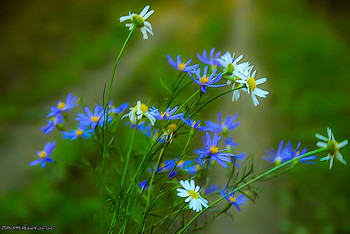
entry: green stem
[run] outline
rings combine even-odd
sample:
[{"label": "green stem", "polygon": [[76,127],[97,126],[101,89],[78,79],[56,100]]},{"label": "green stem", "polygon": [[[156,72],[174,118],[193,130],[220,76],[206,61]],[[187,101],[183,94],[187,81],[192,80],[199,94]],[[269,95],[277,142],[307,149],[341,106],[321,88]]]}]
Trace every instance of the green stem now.
[{"label": "green stem", "polygon": [[[118,56],[113,69],[112,76],[110,82],[109,89],[107,97],[107,103],[104,102],[105,94],[104,92],[103,97],[103,105],[107,105],[104,109],[104,119],[103,128],[104,126],[103,133],[103,150],[102,154],[101,167],[100,171],[101,175],[100,198],[102,201],[102,197],[103,177],[104,163],[107,153],[106,138],[106,134],[108,126],[107,122],[108,122],[109,103],[110,101],[112,87],[116,71],[118,65],[122,54],[132,34],[135,29],[135,27],[133,27],[126,39],[124,43]],[[101,232],[102,216],[102,207],[101,205],[100,224],[100,230]]]},{"label": "green stem", "polygon": [[[112,87],[116,71],[118,65],[122,54],[130,38],[136,27],[134,26],[127,37],[124,43],[118,56],[114,66],[112,76],[110,82],[109,89],[107,97],[107,105],[109,105],[109,101],[110,101]],[[107,112],[108,114],[108,109]]]},{"label": "green stem", "polygon": [[152,173],[151,179],[149,184],[147,200],[144,213],[143,222],[143,229],[144,227],[146,218],[148,211],[150,199],[152,188],[154,177],[157,170],[158,172],[158,168],[160,164],[160,162],[165,152],[166,146],[164,146],[161,151],[159,156],[155,167]]},{"label": "green stem", "polygon": [[168,180],[170,176],[176,168],[179,163],[184,157],[187,151],[189,145],[194,135],[195,134],[190,134],[190,135],[185,146],[181,155],[170,172],[168,172],[164,181],[162,184],[162,185],[156,195],[154,200],[153,201],[152,206],[153,204],[156,200],[156,199],[163,188]]},{"label": "green stem", "polygon": [[191,115],[192,117],[207,105],[211,102],[224,95],[234,91],[237,90],[241,89],[245,87],[245,85],[241,85],[243,86],[236,87],[227,91],[224,92],[216,96],[210,100],[208,101],[204,104],[197,110]]},{"label": "green stem", "polygon": [[174,115],[178,113],[192,98],[199,92],[200,92],[200,89],[198,89],[195,93],[191,94],[193,95],[187,99],[177,110],[174,114]]},{"label": "green stem", "polygon": [[[319,148],[321,149],[314,150],[297,157],[296,157],[285,162],[265,172],[253,179],[249,181],[235,189],[234,190],[235,192],[240,190],[250,184],[256,181],[257,181],[267,175],[295,161],[307,156],[321,152],[327,150],[326,148]],[[182,228],[178,234],[183,233],[189,226],[192,222],[204,212],[208,209],[212,207],[219,202],[225,198],[226,197],[221,197],[215,201],[206,208],[201,211],[198,213],[186,224],[184,228]]]},{"label": "green stem", "polygon": [[125,180],[126,173],[128,166],[131,153],[135,137],[137,129],[138,121],[137,121],[133,132],[132,135],[131,141],[127,155],[126,162],[123,173],[121,184],[121,190],[123,189],[123,185]]}]

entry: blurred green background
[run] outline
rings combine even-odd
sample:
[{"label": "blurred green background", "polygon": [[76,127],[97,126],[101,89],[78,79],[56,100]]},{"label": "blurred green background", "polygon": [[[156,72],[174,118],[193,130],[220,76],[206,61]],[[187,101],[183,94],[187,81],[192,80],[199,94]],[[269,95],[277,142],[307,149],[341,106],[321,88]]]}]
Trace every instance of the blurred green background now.
[{"label": "blurred green background", "polygon": [[[150,21],[154,29],[155,36],[145,41],[139,31],[134,34],[118,67],[117,80],[113,92],[113,100],[117,105],[125,102],[134,103],[140,99],[155,106],[166,93],[160,80],[170,85],[177,74],[167,63],[167,54],[195,59],[198,52],[215,47],[223,52],[228,51],[244,54],[244,60],[253,63],[258,72],[258,77],[267,77],[268,81],[264,88],[270,91],[270,95],[256,109],[246,95],[237,103],[231,103],[231,97],[227,97],[219,103],[211,105],[203,120],[210,118],[214,120],[218,111],[228,114],[238,113],[238,118],[241,123],[234,136],[240,151],[255,155],[257,173],[270,165],[260,159],[267,148],[277,147],[279,140],[290,140],[296,145],[299,141],[310,150],[316,147],[315,133],[326,134],[326,127],[332,127],[337,140],[349,139],[350,94],[349,64],[350,59],[349,2],[345,0],[285,0],[281,1],[259,0],[144,1],[36,0],[25,1],[1,1],[0,75],[1,79],[0,120],[0,215],[1,225],[56,225],[58,233],[96,233],[100,210],[98,182],[93,171],[75,165],[81,154],[90,155],[92,151],[81,152],[76,145],[59,140],[55,155],[60,158],[59,162],[42,170],[39,166],[29,169],[28,163],[36,158],[35,151],[43,147],[45,143],[59,138],[59,132],[44,136],[38,128],[45,126],[48,109],[70,92],[83,97],[84,102],[90,105],[101,101],[104,84],[109,81],[115,58],[128,32],[124,25],[119,23],[119,18],[130,10],[138,12],[148,3],[155,12]],[[350,188],[347,180],[350,169],[337,161],[331,171],[326,163],[317,162],[314,166],[302,165],[274,180],[257,184],[261,192],[255,204],[250,203],[239,213],[234,210],[234,220],[227,216],[220,217],[207,232],[228,233],[350,233]],[[349,161],[349,147],[342,150],[345,160]],[[225,176],[218,172],[213,179],[219,181]]]}]

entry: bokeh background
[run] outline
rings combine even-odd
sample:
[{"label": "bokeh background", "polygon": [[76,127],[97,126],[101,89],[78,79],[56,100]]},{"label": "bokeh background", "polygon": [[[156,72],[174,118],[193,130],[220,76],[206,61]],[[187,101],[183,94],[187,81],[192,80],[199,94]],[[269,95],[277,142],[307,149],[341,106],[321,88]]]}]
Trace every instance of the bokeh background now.
[{"label": "bokeh background", "polygon": [[[260,159],[267,148],[277,147],[280,140],[290,140],[296,145],[299,141],[310,150],[316,147],[315,133],[326,134],[326,127],[332,128],[338,140],[349,139],[350,95],[349,63],[350,59],[350,2],[345,0],[282,0],[227,0],[149,1],[33,0],[18,1],[1,1],[0,78],[0,221],[0,225],[56,225],[58,233],[95,233],[100,208],[96,175],[75,164],[77,157],[91,151],[81,152],[75,145],[58,140],[61,145],[55,152],[60,161],[53,166],[29,168],[28,163],[36,158],[35,152],[47,142],[59,138],[59,132],[45,136],[39,129],[46,124],[46,116],[51,106],[71,92],[79,96],[89,105],[101,102],[104,84],[109,81],[115,58],[128,32],[118,19],[129,11],[140,11],[149,2],[156,13],[150,18],[156,36],[143,41],[139,30],[134,34],[118,68],[117,81],[113,91],[113,100],[117,105],[125,102],[134,103],[140,99],[152,103],[160,100],[165,93],[161,80],[170,85],[177,74],[167,63],[166,54],[174,56],[180,54],[185,58],[196,58],[197,53],[215,46],[219,50],[244,54],[244,60],[253,63],[258,71],[258,77],[268,77],[265,87],[271,94],[255,109],[249,97],[245,96],[237,103],[231,103],[229,95],[209,108],[203,119],[215,119],[218,111],[228,114],[238,113],[238,118],[241,124],[234,133],[235,141],[239,143],[239,150],[253,156],[257,173],[270,165]],[[350,189],[348,180],[350,168],[336,161],[332,170],[328,170],[328,163],[317,163],[313,166],[302,165],[272,181],[257,183],[260,193],[256,202],[247,204],[240,213],[233,209],[234,218],[223,215],[208,229],[208,233],[350,233]],[[226,174],[218,171],[212,179],[222,184]],[[342,151],[346,160],[350,162],[349,147]]]}]

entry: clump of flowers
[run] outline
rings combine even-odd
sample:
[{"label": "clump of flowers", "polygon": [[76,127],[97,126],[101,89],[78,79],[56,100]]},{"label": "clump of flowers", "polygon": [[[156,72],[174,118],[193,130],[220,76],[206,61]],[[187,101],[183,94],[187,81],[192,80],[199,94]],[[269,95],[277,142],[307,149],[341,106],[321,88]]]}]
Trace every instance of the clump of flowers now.
[{"label": "clump of flowers", "polygon": [[[84,104],[83,110],[74,118],[75,122],[69,122],[69,110],[78,106],[76,96],[69,94],[64,102],[60,101],[50,109],[48,125],[40,129],[46,134],[56,130],[61,132],[62,138],[84,146],[81,142],[94,142],[98,149],[90,154],[96,154],[94,165],[87,163],[100,180],[99,184],[101,200],[108,196],[106,203],[111,213],[110,225],[105,228],[110,233],[116,232],[121,233],[192,232],[208,223],[197,219],[200,215],[215,212],[217,215],[207,215],[215,220],[220,214],[228,213],[231,206],[235,206],[240,212],[241,206],[257,198],[257,192],[250,185],[258,180],[271,178],[296,166],[303,165],[297,162],[312,164],[316,158],[315,154],[326,150],[329,154],[320,161],[329,161],[332,168],[334,158],[346,164],[339,150],[348,144],[347,140],[338,143],[329,128],[327,137],[315,134],[321,141],[317,143],[320,149],[309,151],[305,148],[301,148],[301,142],[293,149],[291,142],[285,143],[281,141],[276,151],[272,149],[263,158],[271,164],[270,169],[266,169],[261,172],[256,172],[249,154],[237,152],[238,143],[241,139],[230,135],[241,123],[236,121],[240,111],[234,108],[234,113],[228,108],[217,113],[217,120],[206,120],[201,114],[210,112],[210,108],[204,109],[216,100],[228,94],[233,93],[232,101],[237,101],[243,91],[252,96],[254,106],[261,104],[257,98],[267,98],[268,92],[259,87],[266,82],[267,78],[256,79],[256,71],[249,61],[240,63],[244,55],[235,57],[235,53],[229,52],[222,53],[212,48],[208,56],[206,50],[198,55],[199,63],[192,63],[192,59],[183,62],[180,55],[174,60],[168,55],[168,63],[176,69],[178,74],[170,90],[170,96],[159,100],[149,97],[145,102],[137,101],[135,106],[129,107],[129,102],[136,102],[132,99],[117,107],[112,104],[111,92],[118,63],[129,39],[136,28],[140,28],[144,39],[148,39],[148,33],[153,35],[151,24],[146,20],[155,12],[147,6],[139,14],[129,12],[129,15],[120,17],[120,22],[125,22],[130,32],[118,56],[109,87],[101,102],[92,107]],[[39,163],[44,168],[47,162],[53,162],[52,153],[56,145],[55,141],[46,144],[43,150],[36,152],[39,158],[29,163],[30,167]],[[220,184],[214,184],[210,175],[218,163],[220,172],[229,177]],[[223,200],[227,201],[226,207],[218,212],[213,207]],[[204,142],[200,150],[195,143],[201,136]],[[148,108],[148,101],[159,104]],[[186,88],[192,92],[189,97],[185,93]],[[80,156],[85,161],[89,161],[85,154]],[[60,161],[60,155],[55,155],[55,161]],[[187,78],[188,84],[182,84]],[[215,91],[210,93],[209,88]]]}]

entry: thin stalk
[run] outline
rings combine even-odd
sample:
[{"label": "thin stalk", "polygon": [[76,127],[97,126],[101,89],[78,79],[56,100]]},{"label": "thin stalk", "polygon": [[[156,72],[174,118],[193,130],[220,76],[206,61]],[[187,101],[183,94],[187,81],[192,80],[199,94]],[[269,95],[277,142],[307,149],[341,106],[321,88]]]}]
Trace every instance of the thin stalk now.
[{"label": "thin stalk", "polygon": [[126,162],[123,173],[121,184],[121,189],[123,189],[123,185],[125,180],[126,173],[128,166],[131,153],[133,145],[134,142],[137,129],[138,121],[137,121],[133,132],[132,135],[132,136],[129,148],[127,155]]},{"label": "thin stalk", "polygon": [[174,114],[174,115],[178,113],[192,98],[199,92],[200,92],[200,89],[198,89],[195,93],[191,94],[193,95],[189,97],[177,110]]},{"label": "thin stalk", "polygon": [[[110,82],[109,89],[107,97],[107,105],[108,105],[110,100],[112,87],[116,71],[118,65],[122,54],[132,34],[136,28],[135,26],[134,26],[129,33],[129,34],[126,39],[124,43],[118,56],[114,66],[112,76]],[[107,112],[108,114],[108,109]]]},{"label": "thin stalk", "polygon": [[153,171],[150,182],[148,190],[148,193],[147,200],[144,213],[143,222],[143,230],[144,228],[145,222],[148,211],[150,199],[152,187],[155,174],[158,169],[161,160],[165,152],[166,146],[164,146],[161,151],[159,156],[154,170]]},{"label": "thin stalk", "polygon": [[190,116],[194,116],[197,113],[207,105],[211,102],[224,95],[234,91],[237,90],[241,89],[245,87],[245,85],[241,85],[243,86],[236,87],[227,91],[224,92],[216,96],[210,100],[208,101],[204,104],[197,110]]},{"label": "thin stalk", "polygon": [[[235,189],[234,190],[235,192],[238,191],[252,183],[259,180],[260,179],[273,172],[295,161],[307,156],[321,152],[327,150],[326,148],[321,148],[309,152],[302,155],[289,160],[265,172],[253,179],[247,182]],[[203,212],[212,207],[219,202],[225,198],[223,197],[221,197],[215,201],[206,208],[201,211],[194,216],[185,226],[185,227],[180,230],[179,234],[184,232],[194,220],[200,216]]]}]

